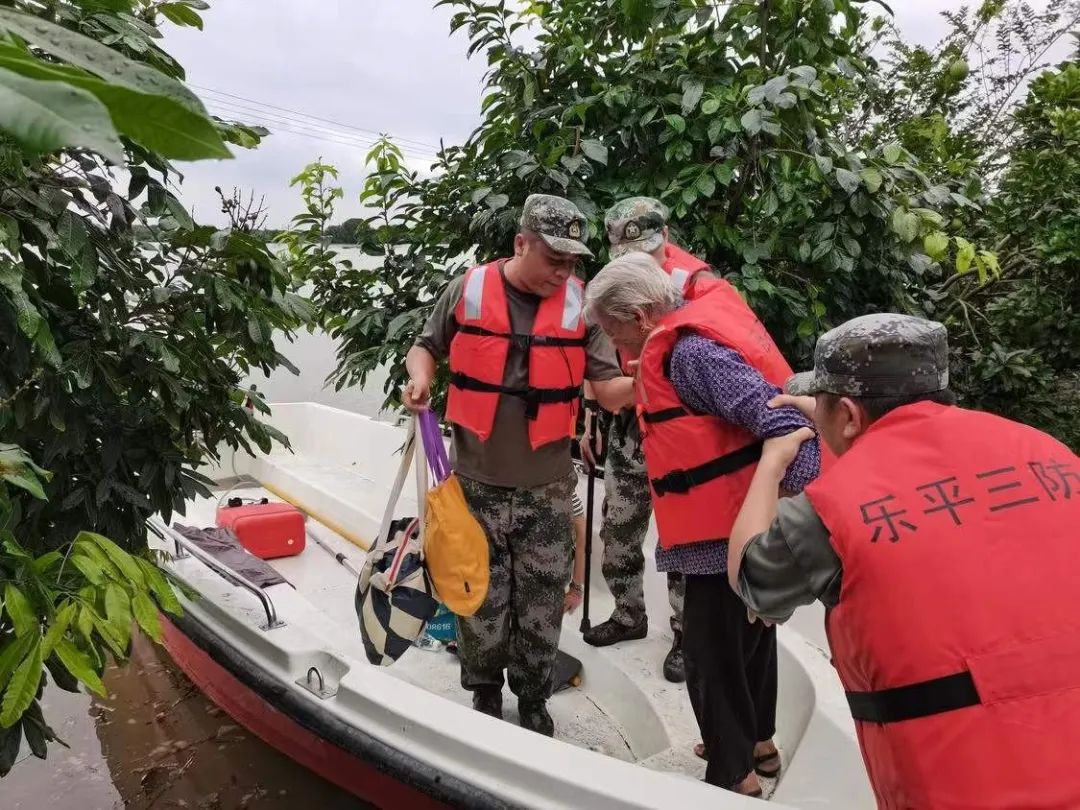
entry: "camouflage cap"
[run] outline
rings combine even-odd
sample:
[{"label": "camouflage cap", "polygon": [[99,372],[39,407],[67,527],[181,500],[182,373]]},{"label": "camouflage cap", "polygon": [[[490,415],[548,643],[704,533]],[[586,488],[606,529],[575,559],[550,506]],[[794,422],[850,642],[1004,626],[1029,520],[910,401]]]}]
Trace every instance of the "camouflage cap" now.
[{"label": "camouflage cap", "polygon": [[588,226],[586,218],[570,200],[552,195],[540,194],[532,194],[527,197],[524,204],[520,224],[521,228],[537,234],[554,250],[563,253],[588,256],[594,255],[584,242],[588,237]]},{"label": "camouflage cap", "polygon": [[610,256],[614,258],[630,251],[637,251],[651,253],[659,248],[665,241],[663,231],[669,215],[667,208],[658,200],[647,197],[633,197],[622,200],[611,207],[605,215],[605,227],[610,245]]},{"label": "camouflage cap", "polygon": [[947,388],[949,383],[947,330],[941,323],[901,314],[883,313],[863,316],[848,321],[822,335],[816,343],[813,371],[794,375],[785,386],[786,393],[800,395],[827,393],[856,397],[912,396],[936,392]]}]

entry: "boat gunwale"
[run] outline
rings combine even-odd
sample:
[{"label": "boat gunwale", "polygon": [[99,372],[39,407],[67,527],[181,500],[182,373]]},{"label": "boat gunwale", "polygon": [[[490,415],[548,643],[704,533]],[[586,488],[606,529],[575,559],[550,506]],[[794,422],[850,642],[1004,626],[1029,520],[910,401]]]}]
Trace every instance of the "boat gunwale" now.
[{"label": "boat gunwale", "polygon": [[512,810],[526,806],[513,804],[469,782],[438,770],[421,759],[395,747],[356,726],[349,723],[283,686],[281,679],[244,654],[190,611],[185,611],[183,615],[166,617],[189,640],[258,696],[300,726],[374,767],[388,776],[437,800],[451,806],[482,810]]}]

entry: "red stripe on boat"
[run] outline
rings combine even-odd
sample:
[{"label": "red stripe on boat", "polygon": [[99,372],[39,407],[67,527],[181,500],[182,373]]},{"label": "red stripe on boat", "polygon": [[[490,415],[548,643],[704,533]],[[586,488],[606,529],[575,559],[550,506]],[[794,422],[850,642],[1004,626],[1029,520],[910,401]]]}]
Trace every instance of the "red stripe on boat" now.
[{"label": "red stripe on boat", "polygon": [[161,616],[164,645],[176,663],[206,696],[257,737],[337,786],[381,808],[408,808],[412,810],[443,810],[446,805],[389,776],[363,760],[316,735],[273,706],[214,660],[166,618]]}]

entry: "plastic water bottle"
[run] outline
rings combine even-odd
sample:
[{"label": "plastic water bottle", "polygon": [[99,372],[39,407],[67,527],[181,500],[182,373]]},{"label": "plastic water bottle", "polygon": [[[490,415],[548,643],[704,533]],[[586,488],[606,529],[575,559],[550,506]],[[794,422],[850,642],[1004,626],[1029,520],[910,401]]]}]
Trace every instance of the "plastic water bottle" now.
[{"label": "plastic water bottle", "polygon": [[425,629],[414,642],[414,646],[429,651],[438,651],[443,649],[445,645],[444,642],[433,637]]}]

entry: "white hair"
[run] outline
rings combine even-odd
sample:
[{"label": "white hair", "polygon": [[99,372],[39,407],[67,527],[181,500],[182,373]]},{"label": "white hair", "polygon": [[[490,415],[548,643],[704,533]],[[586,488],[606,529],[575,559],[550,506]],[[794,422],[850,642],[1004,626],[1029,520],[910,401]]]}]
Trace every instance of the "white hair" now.
[{"label": "white hair", "polygon": [[681,292],[677,290],[669,274],[665,272],[651,255],[640,251],[631,251],[609,262],[587,285],[585,295],[585,312],[588,322],[595,324],[601,316],[617,322],[628,322],[641,315],[660,317],[677,308],[682,302]]}]

